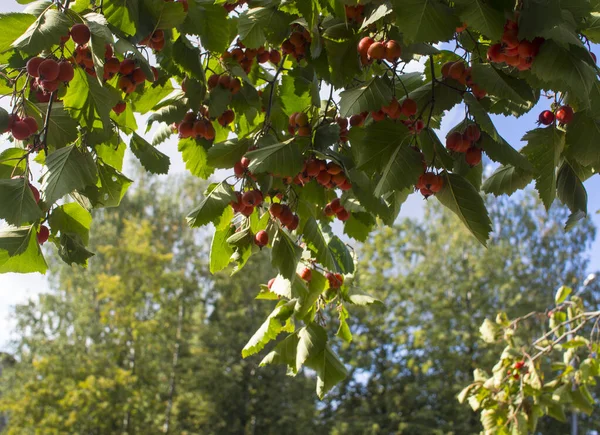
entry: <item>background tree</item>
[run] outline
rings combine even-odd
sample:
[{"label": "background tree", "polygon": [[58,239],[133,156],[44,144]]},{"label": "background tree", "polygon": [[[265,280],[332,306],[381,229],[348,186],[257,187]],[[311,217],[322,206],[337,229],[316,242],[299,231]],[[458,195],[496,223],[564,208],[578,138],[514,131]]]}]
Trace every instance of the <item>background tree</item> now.
[{"label": "background tree", "polygon": [[[247,329],[254,328],[267,307],[250,303],[269,270],[257,268],[236,285],[228,278],[209,279],[204,238],[194,234],[181,220],[181,210],[197,197],[203,185],[187,178],[167,180],[145,179],[143,189],[136,190],[121,208],[103,212],[95,219],[96,227],[91,243],[97,253],[90,261],[89,270],[83,270],[57,264],[53,275],[54,291],[16,309],[18,337],[15,355],[19,362],[13,367],[6,367],[3,376],[4,385],[0,408],[9,416],[7,433],[21,433],[25,430],[60,431],[104,434],[120,432],[139,433],[279,433],[293,419],[300,434],[313,425],[313,400],[306,377],[287,378],[281,369],[272,368],[255,375],[256,360],[241,360],[240,353]],[[256,316],[248,315],[251,309],[263,310]],[[297,392],[293,395],[283,395],[287,388]]]},{"label": "background tree", "polygon": [[[382,228],[362,247],[359,280],[359,285],[385,302],[385,307],[361,312],[358,320],[351,324],[355,342],[341,353],[353,368],[349,377],[329,400],[328,419],[335,433],[472,434],[481,432],[478,416],[455,399],[463,387],[471,382],[474,368],[493,367],[502,349],[480,340],[480,326],[486,317],[494,319],[497,312],[504,311],[514,318],[553,306],[557,283],[566,283],[576,288],[582,285],[588,270],[587,251],[595,236],[595,229],[589,221],[566,234],[562,228],[566,210],[556,207],[547,214],[530,193],[517,201],[500,198],[488,202],[494,230],[493,239],[488,250],[469,243],[468,234],[456,219],[438,206],[428,206],[422,222],[406,220],[391,228]],[[537,430],[545,434],[565,434],[569,427],[552,420],[541,422]],[[590,310],[598,309],[598,284],[592,284],[584,292]],[[543,324],[528,325],[527,331],[519,331],[527,342],[545,332]],[[582,431],[596,427],[593,419],[581,427]]]}]

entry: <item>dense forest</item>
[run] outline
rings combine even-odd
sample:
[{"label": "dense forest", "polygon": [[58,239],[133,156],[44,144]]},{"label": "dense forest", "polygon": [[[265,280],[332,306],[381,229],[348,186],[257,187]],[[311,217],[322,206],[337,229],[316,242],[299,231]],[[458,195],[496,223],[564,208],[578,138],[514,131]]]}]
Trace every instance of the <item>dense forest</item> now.
[{"label": "dense forest", "polygon": [[[308,368],[291,377],[282,366],[258,367],[265,352],[242,360],[241,353],[250,332],[257,329],[276,303],[261,292],[260,285],[275,274],[258,255],[238,274],[209,274],[206,254],[211,244],[206,234],[190,229],[180,218],[203,190],[204,183],[191,177],[145,178],[120,208],[96,212],[90,245],[95,253],[86,269],[52,260],[52,291],[15,308],[18,338],[1,360],[0,408],[7,433],[152,434],[473,434],[482,430],[478,415],[455,397],[471,380],[474,367],[491,368],[498,356],[498,346],[481,342],[478,329],[483,320],[503,310],[514,317],[551,306],[557,286],[564,284],[580,289],[588,270],[587,252],[596,232],[589,220],[565,233],[562,228],[567,212],[556,206],[547,216],[534,195],[526,192],[519,198],[489,200],[494,232],[488,250],[469,241],[469,233],[455,217],[435,203],[427,202],[423,220],[406,220],[375,232],[360,249],[359,272],[353,285],[384,302],[374,308],[354,310],[357,317],[349,325],[354,343],[336,349],[348,363],[349,376],[321,402],[314,395],[314,373]],[[537,427],[542,434],[565,434],[568,427],[548,418]],[[598,287],[592,283],[582,294],[591,309],[600,305]],[[582,430],[600,428],[600,417],[579,417]],[[338,316],[332,310],[322,312],[327,322],[336,323]]]}]

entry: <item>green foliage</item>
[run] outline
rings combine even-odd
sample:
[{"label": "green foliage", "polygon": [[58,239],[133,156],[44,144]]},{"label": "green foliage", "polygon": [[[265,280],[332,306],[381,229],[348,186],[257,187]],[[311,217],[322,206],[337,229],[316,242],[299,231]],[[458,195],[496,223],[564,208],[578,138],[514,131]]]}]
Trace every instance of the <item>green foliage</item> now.
[{"label": "green foliage", "polygon": [[[42,270],[46,266],[30,237],[43,221],[50,223],[51,243],[64,261],[84,265],[93,253],[88,245],[91,210],[119,206],[133,180],[122,173],[126,143],[148,173],[167,174],[171,159],[155,147],[176,133],[179,137],[178,149],[189,172],[205,180],[218,169],[235,169],[235,179],[216,180],[186,219],[192,227],[215,224],[209,270],[238,272],[261,250],[253,240],[258,231],[267,231],[272,263],[281,274],[275,294],[301,303],[294,312],[294,334],[318,320],[323,305],[339,304],[340,336],[349,341],[349,300],[358,256],[333,231],[325,206],[338,198],[345,209],[335,215],[343,221],[343,232],[356,240],[366,240],[379,222],[392,226],[409,194],[433,195],[459,217],[478,241],[486,245],[492,227],[480,192],[511,195],[533,180],[547,210],[557,196],[573,213],[564,224],[570,229],[587,216],[587,194],[582,183],[597,172],[600,155],[597,148],[600,90],[596,69],[585,42],[598,40],[597,6],[585,2],[482,0],[439,0],[343,1],[252,1],[246,7],[221,0],[106,0],[99,5],[94,2],[32,2],[23,13],[0,14],[0,94],[11,97],[12,114],[0,110],[0,129],[8,132],[9,145],[0,150],[0,217],[13,226],[30,228],[26,254],[9,254],[3,263],[6,271]],[[554,98],[553,111],[566,104],[575,111],[575,117],[527,132],[522,151],[510,146],[489,115],[521,116],[531,110],[543,97]],[[468,125],[477,125],[482,137],[471,141],[469,158],[435,134],[448,110],[464,104],[466,118],[450,130],[463,134]],[[317,347],[320,396],[345,374],[329,348]],[[301,266],[321,273],[341,273],[348,282],[339,288],[311,288],[295,277]],[[27,63],[36,56],[74,65],[73,80],[46,80],[49,70],[27,70]],[[31,160],[43,165],[41,202],[37,205],[23,180],[33,180]],[[504,40],[505,64],[485,56],[490,46],[505,39],[518,39],[517,57]],[[485,182],[477,148],[500,166]],[[272,217],[267,211],[277,201],[289,208],[294,221]],[[77,47],[72,37],[84,36],[70,31],[77,24],[89,27],[91,39]],[[464,62],[466,73],[449,77],[443,65],[450,60]],[[39,129],[27,137],[16,117],[34,117]],[[367,36],[389,45],[370,52],[357,52]],[[158,124],[151,142],[138,131],[139,115],[146,115],[147,131]],[[425,72],[405,72],[411,60],[424,60]],[[238,197],[251,190],[259,190],[262,198],[239,203]],[[424,187],[428,176],[441,176],[444,185]],[[332,371],[331,379],[321,379],[322,371]],[[287,361],[286,354],[270,359]],[[434,48],[449,41],[449,47]]]}]

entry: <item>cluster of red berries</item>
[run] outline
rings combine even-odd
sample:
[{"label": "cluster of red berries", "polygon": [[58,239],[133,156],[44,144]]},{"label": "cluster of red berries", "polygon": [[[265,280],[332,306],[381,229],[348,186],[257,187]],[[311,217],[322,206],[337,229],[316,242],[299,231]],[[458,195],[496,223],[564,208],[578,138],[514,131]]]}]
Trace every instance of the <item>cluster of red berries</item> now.
[{"label": "cluster of red berries", "polygon": [[444,79],[451,78],[466,86],[470,87],[474,96],[478,99],[482,99],[487,95],[486,91],[473,82],[472,77],[472,69],[462,61],[451,61],[443,64],[441,72]]},{"label": "cluster of red berries", "polygon": [[522,72],[530,69],[534,59],[539,52],[540,48],[545,38],[537,37],[532,41],[518,39],[518,25],[516,16],[515,20],[507,20],[502,37],[501,42],[491,45],[488,50],[487,55],[488,60],[495,63],[505,63],[510,66],[515,67]]},{"label": "cluster of red berries", "polygon": [[214,139],[216,134],[214,127],[211,122],[208,115],[208,109],[206,106],[202,106],[198,113],[192,112],[187,112],[181,123],[176,126],[180,139],[191,138],[202,138],[210,141]]},{"label": "cluster of red berries", "polygon": [[37,122],[34,117],[28,116],[22,118],[15,114],[10,114],[8,125],[4,132],[10,132],[15,139],[20,140],[25,140],[37,132],[39,128]]},{"label": "cluster of red berries", "polygon": [[231,12],[237,7],[248,3],[248,0],[238,0],[232,3],[227,3],[223,4],[223,6],[226,10],[227,12]]},{"label": "cluster of red berries", "polygon": [[[61,83],[68,83],[74,78],[74,69],[70,62],[66,60],[58,61],[54,59],[50,58],[34,57],[29,60],[26,65],[26,70],[29,75],[36,78],[31,83],[31,89],[38,91],[39,102],[49,102],[50,94],[58,89]],[[46,98],[42,98],[45,94]]]},{"label": "cluster of red berries", "polygon": [[298,228],[299,222],[299,218],[297,214],[294,214],[288,205],[280,203],[274,203],[270,206],[269,211],[270,215],[275,219],[278,219],[282,225],[286,227],[289,231],[293,231]]},{"label": "cluster of red berries", "polygon": [[241,80],[239,78],[233,77],[226,73],[220,74],[215,74],[209,77],[207,81],[207,85],[209,90],[213,90],[218,86],[225,89],[229,89],[233,95],[237,94],[240,90],[242,86]]},{"label": "cluster of red berries", "polygon": [[343,171],[342,167],[333,161],[327,162],[316,159],[310,159],[305,162],[302,172],[293,180],[298,184],[305,184],[312,179],[314,179],[323,186],[329,189],[333,189],[338,188],[344,191],[349,190],[352,186]]},{"label": "cluster of red berries", "polygon": [[364,5],[358,5],[354,6],[348,5],[344,5],[345,9],[345,14],[348,21],[360,24],[364,21],[365,16],[364,15]]},{"label": "cluster of red berries", "polygon": [[234,211],[238,212],[247,217],[251,215],[256,207],[258,207],[263,203],[264,199],[262,194],[260,190],[256,190],[248,190],[243,193],[239,192],[235,192],[236,197],[236,201],[232,201],[230,204]]},{"label": "cluster of red berries", "polygon": [[311,127],[309,124],[309,120],[307,114],[303,112],[296,112],[289,116],[289,120],[288,131],[292,135],[296,133],[298,136],[305,137],[310,137],[312,133]]},{"label": "cluster of red berries", "polygon": [[[120,76],[117,85],[118,89],[127,94],[133,93],[139,85],[143,84],[147,80],[146,75],[142,69],[136,65],[136,60],[129,58],[127,58],[120,62],[118,73]],[[153,69],[155,81],[157,79],[158,71]],[[115,67],[111,67],[111,71],[113,71]],[[106,69],[106,63],[105,65],[105,71]]]},{"label": "cluster of red berries", "polygon": [[335,289],[336,289],[340,288],[343,284],[344,280],[344,276],[342,274],[338,273],[334,273],[328,272],[325,276],[329,283],[330,288]]},{"label": "cluster of red berries", "polygon": [[348,129],[349,125],[348,119],[341,117],[336,117],[335,121],[338,125],[340,129],[340,141],[346,143],[349,139],[348,137],[349,131]]},{"label": "cluster of red berries", "polygon": [[459,153],[465,153],[465,159],[470,166],[475,166],[481,162],[482,154],[482,150],[475,144],[481,139],[481,132],[478,126],[474,124],[468,125],[463,133],[456,131],[450,134],[446,138],[446,147],[450,150]]},{"label": "cluster of red berries", "polygon": [[383,106],[377,111],[370,112],[374,121],[378,122],[383,120],[387,117],[394,120],[399,118],[403,115],[409,118],[414,116],[417,112],[417,103],[413,100],[409,98],[405,99],[401,105],[396,98],[397,97],[393,97],[391,101],[388,105]]},{"label": "cluster of red berries", "polygon": [[304,58],[312,40],[309,32],[299,24],[295,23],[292,27],[292,32],[289,38],[283,41],[281,48],[283,54],[289,55],[293,57],[298,61]]},{"label": "cluster of red berries", "polygon": [[267,50],[264,46],[254,49],[246,48],[242,42],[238,40],[235,47],[231,51],[227,51],[220,57],[223,59],[232,58],[238,63],[247,74],[251,71],[252,64],[255,59],[262,64],[270,61],[275,64],[278,64],[281,60],[281,53],[275,49]]},{"label": "cluster of red berries", "polygon": [[568,124],[572,121],[574,116],[574,112],[572,108],[568,105],[564,105],[556,110],[556,114],[550,110],[546,110],[540,113],[538,120],[538,124],[547,125],[554,124],[555,120],[564,125]]},{"label": "cluster of red berries", "polygon": [[[147,46],[157,52],[161,51],[164,47],[165,43],[165,35],[163,29],[157,29],[151,34],[141,40],[139,44],[143,46]],[[186,4],[187,7],[187,1]]]},{"label": "cluster of red berries", "polygon": [[233,169],[234,169],[234,173],[237,178],[243,178],[247,171],[247,169],[250,163],[250,161],[247,157],[243,156],[239,161],[235,163]]},{"label": "cluster of red berries", "polygon": [[375,60],[386,60],[393,63],[397,62],[403,52],[400,45],[396,40],[376,41],[370,37],[363,37],[359,42],[357,49],[363,65],[367,65],[371,63]]},{"label": "cluster of red berries", "polygon": [[432,195],[433,195],[441,190],[444,184],[444,180],[442,176],[438,175],[433,172],[424,172],[419,178],[416,187],[425,198],[427,198]]},{"label": "cluster of red berries", "polygon": [[335,215],[339,220],[344,221],[349,220],[350,214],[341,204],[339,198],[336,198],[330,202],[325,206],[324,210],[324,214],[329,217],[330,217]]}]

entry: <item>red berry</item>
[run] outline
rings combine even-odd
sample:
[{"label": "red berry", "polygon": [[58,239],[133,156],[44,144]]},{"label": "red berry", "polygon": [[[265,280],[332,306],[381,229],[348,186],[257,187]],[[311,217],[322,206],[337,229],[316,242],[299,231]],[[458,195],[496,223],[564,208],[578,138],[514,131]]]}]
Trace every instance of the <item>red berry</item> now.
[{"label": "red berry", "polygon": [[345,209],[344,208],[341,204],[339,198],[336,198],[330,202],[329,205],[334,214],[336,214]]},{"label": "red berry", "polygon": [[564,105],[557,110],[556,114],[556,118],[560,124],[568,124],[572,121],[574,114],[573,110],[570,106],[566,105]]},{"label": "red berry", "polygon": [[42,61],[39,65],[38,69],[39,79],[47,81],[53,81],[57,79],[60,71],[58,63],[52,59],[47,59]]},{"label": "red berry", "polygon": [[40,64],[44,61],[44,58],[38,57],[34,57],[27,62],[26,69],[28,74],[34,77],[39,77],[38,69]]},{"label": "red berry", "polygon": [[37,235],[37,240],[40,245],[44,244],[48,239],[49,237],[49,230],[45,225],[41,225],[39,228]]},{"label": "red berry", "polygon": [[31,184],[29,184],[29,187],[32,192],[33,195],[36,202],[37,203],[39,203],[40,199],[40,194],[37,188]]},{"label": "red berry", "polygon": [[407,117],[409,117],[414,116],[417,112],[417,103],[413,100],[409,98],[408,98],[402,103],[401,110],[402,114]]},{"label": "red berry", "polygon": [[74,77],[74,71],[73,67],[71,63],[67,61],[61,61],[59,64],[59,73],[57,79],[58,81],[63,82],[70,82]]},{"label": "red berry", "polygon": [[480,139],[481,135],[481,132],[478,126],[474,124],[470,124],[472,125],[468,125],[465,131],[464,135],[466,139],[472,142],[476,142]]},{"label": "red berry", "polygon": [[260,230],[255,236],[254,240],[256,245],[262,248],[263,247],[267,245],[269,241],[269,237],[267,232],[263,230]]},{"label": "red berry", "polygon": [[549,110],[544,110],[544,111],[540,113],[538,120],[539,123],[543,125],[549,125],[553,123],[555,119],[555,116],[553,112]]},{"label": "red berry", "polygon": [[28,138],[31,134],[31,131],[28,124],[21,120],[19,120],[14,123],[11,129],[11,132],[14,138],[18,140],[24,140]]},{"label": "red berry", "polygon": [[467,150],[467,151],[465,155],[466,162],[472,167],[477,165],[481,162],[482,158],[482,150],[476,147],[472,147]]},{"label": "red berry", "polygon": [[276,218],[280,217],[284,209],[282,204],[280,203],[274,203],[270,206],[269,211],[272,217]]},{"label": "red berry", "polygon": [[132,73],[135,68],[136,65],[133,59],[124,59],[120,64],[119,72],[123,75],[128,75]]},{"label": "red berry", "polygon": [[307,282],[310,282],[312,278],[312,271],[310,268],[306,267],[300,272],[299,277],[300,275],[301,279]]},{"label": "red berry", "polygon": [[117,103],[112,109],[117,115],[121,114],[126,108],[126,103],[123,101],[121,101]]},{"label": "red berry", "polygon": [[336,215],[339,220],[344,221],[348,220],[350,218],[350,214],[347,210],[343,209],[336,214]]},{"label": "red berry", "polygon": [[245,192],[242,196],[242,202],[245,206],[250,207],[254,207],[259,204],[257,204],[257,199],[258,199],[253,190],[252,190]]},{"label": "red berry", "polygon": [[91,35],[89,28],[85,24],[79,23],[71,27],[70,33],[71,37],[75,43],[79,45],[83,45],[87,43],[90,39]]}]

